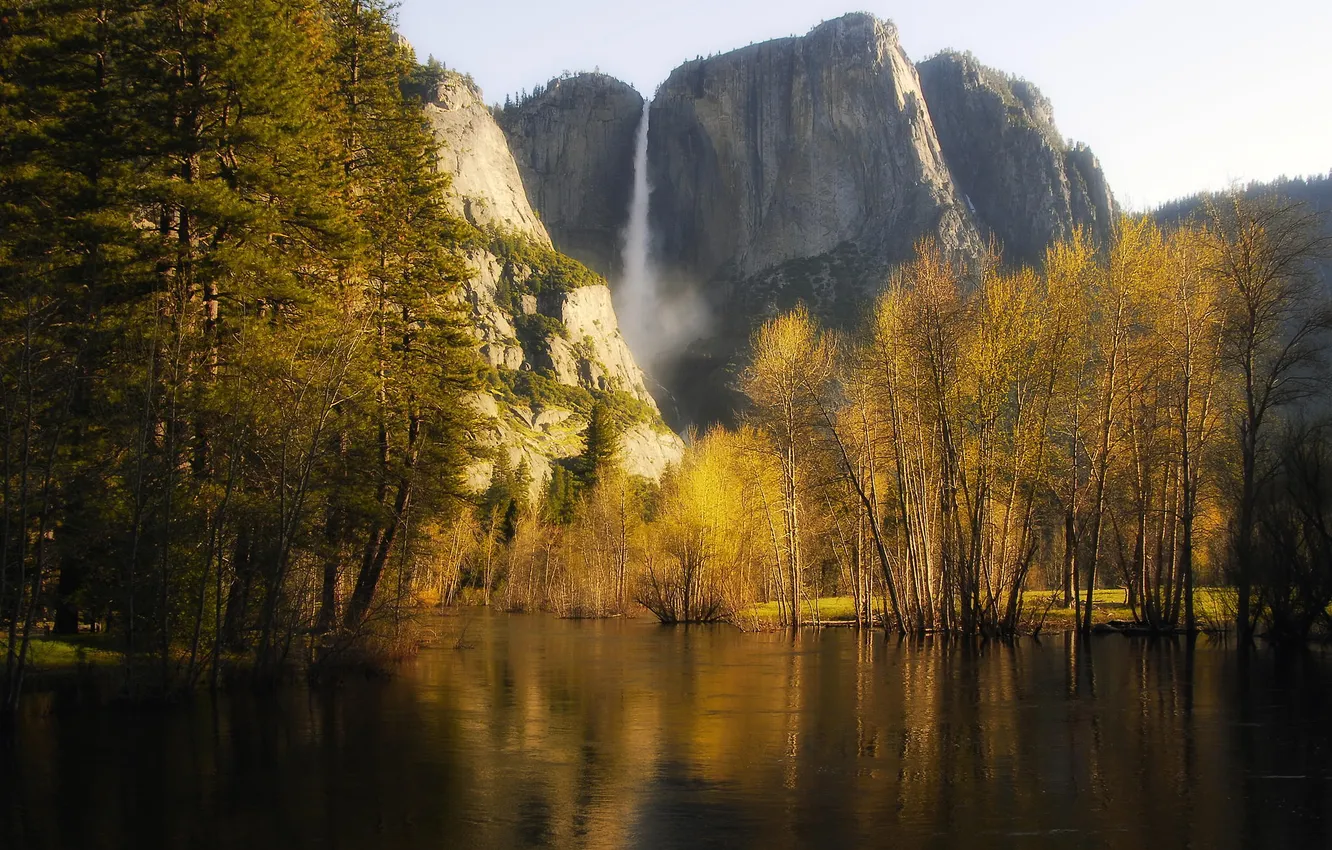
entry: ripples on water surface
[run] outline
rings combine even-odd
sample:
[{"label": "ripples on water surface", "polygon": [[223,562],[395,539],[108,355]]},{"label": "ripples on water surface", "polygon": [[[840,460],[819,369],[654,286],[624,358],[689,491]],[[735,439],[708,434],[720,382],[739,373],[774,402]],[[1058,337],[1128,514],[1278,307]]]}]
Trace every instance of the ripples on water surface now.
[{"label": "ripples on water surface", "polygon": [[725,628],[662,628],[645,621],[579,622],[470,612],[444,621],[446,631],[468,620],[469,649],[428,649],[392,681],[352,683],[330,691],[291,690],[269,699],[242,697],[149,713],[65,706],[49,695],[28,700],[16,740],[0,751],[0,848],[499,848],[533,846],[604,848],[799,847],[1332,848],[1332,664],[1319,651],[1284,658],[1262,651],[1243,663],[1233,650],[1106,638],[1079,653],[1065,637],[972,649],[938,643],[913,645],[843,629],[788,635],[747,635]]}]

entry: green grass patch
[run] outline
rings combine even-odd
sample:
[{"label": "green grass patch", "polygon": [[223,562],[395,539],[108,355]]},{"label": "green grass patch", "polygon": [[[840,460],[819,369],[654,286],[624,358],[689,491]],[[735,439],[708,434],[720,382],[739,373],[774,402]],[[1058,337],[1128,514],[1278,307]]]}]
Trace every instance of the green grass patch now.
[{"label": "green grass patch", "polygon": [[[1093,596],[1093,612],[1104,614],[1100,619],[1126,619],[1132,616],[1127,600],[1127,590],[1118,588],[1112,589],[1097,589]],[[1043,610],[1053,601],[1050,613],[1052,617],[1065,614],[1072,618],[1075,607],[1064,608],[1060,604],[1062,600],[1062,591],[1024,591],[1023,598],[1024,607],[1028,611],[1036,611]],[[1085,591],[1078,596],[1085,599]]]},{"label": "green grass patch", "polygon": [[512,295],[527,294],[537,295],[566,292],[584,286],[605,284],[605,279],[574,259],[516,232],[490,228],[484,234],[483,247],[506,265],[506,271],[512,271],[514,267],[525,267],[529,274],[520,284],[516,279],[510,281]]},{"label": "green grass patch", "polygon": [[556,407],[573,411],[588,416],[595,400],[591,392],[584,388],[562,384],[545,372],[537,371],[520,371],[500,369],[498,375],[502,387],[501,396],[511,404],[525,404],[533,408]]},{"label": "green grass patch", "polygon": [[[1231,619],[1234,591],[1226,588],[1196,588],[1194,599],[1195,614],[1200,626],[1222,626]],[[1122,588],[1095,590],[1093,600],[1093,623],[1106,622],[1110,620],[1134,620],[1133,610],[1129,607],[1127,590]],[[1039,612],[1045,609],[1052,597],[1062,597],[1061,591],[1025,591],[1023,604],[1028,612]],[[1075,607],[1064,607],[1058,604],[1061,598],[1049,609],[1047,623],[1072,623],[1076,613]]]},{"label": "green grass patch", "polygon": [[549,356],[551,340],[557,338],[568,338],[567,328],[562,321],[539,313],[525,314],[518,312],[514,318],[514,325],[519,342],[523,350],[525,360],[530,364],[537,364]]},{"label": "green grass patch", "polygon": [[[816,600],[805,600],[801,607],[802,621],[808,622],[821,621],[855,621],[854,599],[849,596],[820,597]],[[776,601],[752,605],[750,611],[759,621],[777,624],[780,620],[780,608]]]},{"label": "green grass patch", "polygon": [[609,391],[594,393],[598,399],[605,403],[616,425],[622,429],[627,429],[639,424],[648,424],[665,426],[655,410],[648,403],[625,391],[614,389]]},{"label": "green grass patch", "polygon": [[[110,638],[104,635],[81,634],[68,636],[44,635],[34,636],[29,643],[27,661],[30,669],[39,672],[72,670],[87,666],[104,667],[123,663],[123,653],[110,647]],[[7,646],[5,641],[0,640],[0,656],[7,655]]]},{"label": "green grass patch", "polygon": [[[1224,626],[1231,618],[1233,591],[1225,588],[1198,588],[1195,593],[1195,613],[1200,627]],[[817,602],[806,600],[802,605],[802,621],[811,623],[817,620],[825,622],[853,622],[855,618],[853,598],[849,596],[820,597]],[[1127,590],[1122,588],[1096,589],[1093,596],[1093,624],[1114,620],[1130,621],[1135,618],[1128,604]],[[1075,625],[1075,607],[1060,607],[1057,603],[1046,612],[1045,630],[1070,629]],[[1062,597],[1059,591],[1031,590],[1024,593],[1024,609],[1027,615],[1041,615],[1053,597]],[[777,626],[780,622],[780,609],[776,601],[752,604],[746,613],[762,623]],[[875,611],[879,610],[880,602],[875,600]]]},{"label": "green grass patch", "polygon": [[545,371],[522,371],[497,369],[495,375],[500,397],[509,404],[525,404],[533,409],[546,408],[558,408],[572,411],[586,417],[590,416],[594,405],[599,401],[605,404],[615,424],[623,430],[644,423],[665,428],[658,415],[648,403],[623,390],[589,390],[583,387],[562,384]]},{"label": "green grass patch", "polygon": [[525,346],[529,343],[545,342],[548,338],[568,338],[567,328],[561,320],[538,313],[532,314],[520,314],[514,318],[514,324],[520,341]]}]

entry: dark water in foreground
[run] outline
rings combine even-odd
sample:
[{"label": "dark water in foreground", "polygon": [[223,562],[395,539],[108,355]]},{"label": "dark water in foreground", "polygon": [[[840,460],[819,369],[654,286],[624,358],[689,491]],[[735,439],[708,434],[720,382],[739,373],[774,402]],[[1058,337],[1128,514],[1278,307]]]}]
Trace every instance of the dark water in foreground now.
[{"label": "dark water in foreground", "polygon": [[[427,650],[395,680],[351,683],[330,691],[291,690],[266,700],[239,696],[151,714],[63,707],[52,697],[30,699],[15,741],[0,753],[0,848],[265,848],[794,847],[1332,848],[1332,665],[1323,653],[1281,657],[1262,651],[1243,663],[1233,650],[1103,638],[1079,654],[1065,638],[975,649],[935,644],[913,646],[844,629],[790,636],[744,635],[724,628],[666,629],[644,622],[569,622],[546,617],[467,614],[470,648]],[[463,620],[450,617],[441,628],[456,631]]]}]

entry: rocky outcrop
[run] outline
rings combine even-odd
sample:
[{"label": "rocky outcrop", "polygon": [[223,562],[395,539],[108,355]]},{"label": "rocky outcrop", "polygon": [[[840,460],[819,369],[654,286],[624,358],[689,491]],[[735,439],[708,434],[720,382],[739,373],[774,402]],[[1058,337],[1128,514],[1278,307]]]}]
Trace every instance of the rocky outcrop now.
[{"label": "rocky outcrop", "polygon": [[918,65],[920,81],[940,145],[954,179],[979,224],[1002,243],[1006,261],[1034,265],[1041,263],[1048,244],[1070,237],[1076,227],[1083,227],[1101,244],[1108,240],[1116,206],[1097,160],[1085,145],[1068,146],[1056,127],[1050,102],[1031,84],[982,65],[972,55],[944,53]]},{"label": "rocky outcrop", "polygon": [[[626,419],[619,460],[628,472],[656,479],[683,454],[683,442],[664,425],[643,375],[620,332],[609,290],[601,279],[552,249],[542,222],[533,213],[503,135],[475,88],[457,74],[446,73],[435,100],[425,107],[440,148],[439,162],[451,179],[451,203],[475,225],[490,228],[491,236],[478,235],[478,245],[466,257],[473,272],[462,288],[481,356],[490,370],[491,389],[476,396],[475,405],[490,424],[484,440],[497,451],[507,452],[512,468],[525,459],[533,475],[533,495],[538,496],[553,464],[580,455],[592,405],[602,398]],[[473,488],[482,489],[489,483],[491,463],[482,461],[467,472]]]},{"label": "rocky outcrop", "polygon": [[648,155],[652,185],[651,218],[659,265],[666,281],[694,288],[711,307],[708,334],[673,361],[658,366],[658,377],[674,398],[670,410],[677,425],[731,419],[739,403],[732,387],[752,329],[767,317],[803,301],[828,320],[854,323],[887,279],[892,267],[912,257],[917,240],[931,236],[951,255],[966,260],[978,256],[983,244],[945,162],[914,66],[901,47],[895,26],[862,12],[821,24],[802,37],[781,39],[682,65],[671,74],[652,101]]},{"label": "rocky outcrop", "polygon": [[[554,465],[579,455],[583,449],[586,419],[564,409],[502,403],[489,393],[479,393],[474,398],[475,406],[492,424],[489,442],[504,453],[510,469],[516,469],[525,463],[532,474],[531,497],[535,502],[541,498],[543,483],[549,480]],[[670,467],[679,463],[684,449],[679,437],[669,431],[647,423],[635,423],[621,435],[618,461],[628,474],[658,482]],[[471,465],[466,474],[467,486],[474,492],[483,491],[490,483],[494,467],[494,461],[484,460]]]},{"label": "rocky outcrop", "polygon": [[656,404],[644,381],[644,377],[619,329],[609,288],[602,285],[585,286],[539,299],[541,312],[559,320],[566,330],[567,338],[560,340],[569,350],[575,364],[573,373],[559,376],[562,383],[576,384],[598,390],[622,390],[656,409]]},{"label": "rocky outcrop", "polygon": [[[576,457],[582,450],[586,421],[565,410],[550,410],[520,402],[506,402],[487,391],[474,395],[474,404],[479,413],[491,424],[483,439],[494,451],[503,452],[510,469],[516,469],[525,463],[532,476],[530,496],[535,503],[541,496],[543,483],[549,480],[554,464],[565,458]],[[472,492],[482,492],[489,486],[495,465],[492,460],[481,460],[471,465],[466,472],[466,484]]]},{"label": "rocky outcrop", "polygon": [[456,212],[478,227],[498,225],[545,245],[550,245],[550,238],[530,205],[506,138],[495,122],[478,89],[466,77],[446,71],[425,106],[425,113],[438,143],[438,159],[441,170],[451,176],[453,192],[451,196]]},{"label": "rocky outcrop", "polygon": [[[481,358],[493,369],[515,371],[534,368],[546,368],[558,384],[595,391],[622,391],[656,410],[656,403],[646,385],[644,376],[619,328],[609,288],[600,283],[535,295],[520,294],[531,272],[521,261],[500,259],[488,250],[475,250],[468,257],[473,274],[463,285],[463,294],[471,310],[473,331],[479,341]],[[526,316],[544,316],[563,333],[547,333],[531,341],[533,350],[542,354],[532,359],[525,350],[515,323],[513,291],[519,291],[517,312]],[[509,304],[499,303],[507,290]]]},{"label": "rocky outcrop", "polygon": [[1076,142],[1066,152],[1065,158],[1068,165],[1069,182],[1072,202],[1071,206],[1074,222],[1088,228],[1093,237],[1101,244],[1109,244],[1115,225],[1114,220],[1121,212],[1099,163],[1087,144]]},{"label": "rocky outcrop", "polygon": [[551,80],[538,94],[501,112],[498,120],[506,135],[528,195],[558,248],[609,279],[619,276],[621,238],[631,194],[635,132],[643,109],[643,97],[627,84],[603,74],[589,73]]},{"label": "rocky outcrop", "polygon": [[891,263],[907,259],[921,236],[934,235],[951,251],[975,251],[979,245],[939,147],[915,68],[900,46],[895,26],[867,14],[852,14],[818,26],[805,36],[768,42],[711,58],[692,61],[674,70],[652,103],[649,154],[653,187],[652,218],[663,263],[697,280],[744,279],[783,263],[850,249]]},{"label": "rocky outcrop", "polygon": [[479,342],[479,352],[487,365],[495,369],[519,370],[524,362],[524,351],[517,337],[517,331],[507,310],[501,308],[497,300],[497,295],[504,284],[505,264],[487,251],[474,251],[468,258],[473,274],[463,285],[463,294],[470,308],[473,332]]},{"label": "rocky outcrop", "polygon": [[[619,330],[608,287],[601,283],[534,295],[524,293],[525,283],[532,278],[532,269],[513,257],[501,259],[489,250],[477,250],[468,257],[474,273],[461,290],[470,308],[480,353],[491,370],[492,389],[477,396],[476,404],[491,425],[482,442],[509,454],[512,469],[525,459],[532,472],[533,497],[537,498],[553,464],[579,456],[592,407],[600,399],[605,399],[630,418],[621,437],[619,460],[627,472],[657,480],[668,466],[681,458],[684,444],[664,423],[643,376]],[[472,484],[482,490],[489,481],[491,465],[483,461],[468,472]]]}]

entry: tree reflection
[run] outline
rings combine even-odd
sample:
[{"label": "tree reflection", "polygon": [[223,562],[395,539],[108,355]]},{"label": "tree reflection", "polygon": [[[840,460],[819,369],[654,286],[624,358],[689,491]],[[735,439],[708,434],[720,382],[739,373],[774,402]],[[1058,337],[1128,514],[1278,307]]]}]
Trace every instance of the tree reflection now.
[{"label": "tree reflection", "polygon": [[399,678],[256,698],[238,697],[150,714],[32,705],[8,749],[0,806],[6,846],[42,847],[654,847],[991,846],[1325,846],[1329,838],[1328,661],[1319,654],[1236,653],[1201,642],[1060,639],[988,644],[835,630],[748,636],[723,627],[661,628],[633,621],[575,621],[487,614],[473,624],[474,649],[427,651]]}]

